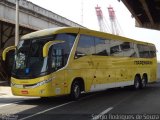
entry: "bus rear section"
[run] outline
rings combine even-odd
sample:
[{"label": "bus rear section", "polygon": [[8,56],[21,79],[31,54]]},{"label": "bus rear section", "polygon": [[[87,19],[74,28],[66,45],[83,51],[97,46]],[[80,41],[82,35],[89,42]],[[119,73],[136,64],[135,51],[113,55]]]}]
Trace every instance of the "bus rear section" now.
[{"label": "bus rear section", "polygon": [[100,34],[96,36],[95,36],[94,32],[92,35],[87,35],[85,32],[81,33],[80,37],[75,54],[75,58],[72,63],[71,69],[73,69],[72,72],[77,71],[76,73],[81,73],[71,77],[73,78],[77,76],[84,80],[85,86],[85,91],[89,92],[92,91],[104,90],[110,88],[129,86],[134,86],[136,90],[137,89],[146,87],[147,83],[155,82],[157,80],[156,76],[157,72],[157,67],[156,50],[154,45],[152,44],[132,40],[117,36],[115,37],[117,38],[112,39],[113,35],[107,35],[107,37],[106,38],[104,34]]}]

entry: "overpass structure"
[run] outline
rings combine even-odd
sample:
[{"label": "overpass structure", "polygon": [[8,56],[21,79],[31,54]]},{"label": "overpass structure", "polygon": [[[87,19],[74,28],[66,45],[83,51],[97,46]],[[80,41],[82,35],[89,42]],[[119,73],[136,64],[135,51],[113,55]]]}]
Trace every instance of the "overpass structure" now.
[{"label": "overpass structure", "polygon": [[[38,30],[47,28],[62,27],[70,27],[68,26],[77,27],[84,27],[72,21],[57,14],[38,6],[26,0],[19,0],[19,21],[20,25],[19,30],[19,35],[21,36],[30,32]],[[1,54],[3,49],[8,46],[14,45],[15,41],[15,28],[16,0],[0,0],[0,83],[2,79],[4,81],[9,80],[11,71],[11,68],[10,61],[4,62],[1,59]]]},{"label": "overpass structure", "polygon": [[[82,27],[84,27],[72,21],[57,14],[38,6],[26,0],[19,0],[19,14],[20,32],[20,36],[33,31],[41,29],[57,27],[62,26],[64,26]],[[14,44],[15,28],[15,16],[16,0],[0,0],[0,51],[5,47]]]},{"label": "overpass structure", "polygon": [[136,20],[136,26],[138,27],[147,28],[151,29],[160,30],[160,0],[121,0],[125,5],[131,13],[132,15]]},{"label": "overpass structure", "polygon": [[[160,0],[121,0],[131,13],[132,15],[136,20],[136,27],[147,28],[149,29],[160,30]],[[160,64],[158,61],[157,74],[158,79],[160,79]]]}]

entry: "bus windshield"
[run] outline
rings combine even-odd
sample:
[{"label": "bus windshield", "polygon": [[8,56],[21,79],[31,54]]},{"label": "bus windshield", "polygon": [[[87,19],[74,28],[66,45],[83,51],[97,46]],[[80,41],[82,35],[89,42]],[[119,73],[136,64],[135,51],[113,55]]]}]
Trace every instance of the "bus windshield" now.
[{"label": "bus windshield", "polygon": [[[41,75],[45,75],[46,74],[57,70],[65,66],[68,60],[69,55],[75,39],[76,35],[74,34],[56,34],[56,35],[44,37],[34,38],[26,40],[20,40],[18,45],[17,48],[15,58],[15,62],[13,66],[12,75],[13,76],[17,78],[32,78],[37,77]],[[65,42],[63,43],[57,44],[52,46],[49,50],[49,54],[47,57],[43,57],[43,46],[48,42],[54,40],[62,40]]]}]

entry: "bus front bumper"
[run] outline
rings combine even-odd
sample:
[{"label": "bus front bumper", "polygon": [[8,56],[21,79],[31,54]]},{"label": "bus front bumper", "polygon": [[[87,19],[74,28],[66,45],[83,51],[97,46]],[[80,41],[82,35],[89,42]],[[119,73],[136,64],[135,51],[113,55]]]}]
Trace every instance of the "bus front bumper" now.
[{"label": "bus front bumper", "polygon": [[46,80],[43,80],[43,81],[35,83],[31,83],[33,84],[29,83],[25,84],[19,83],[18,84],[15,82],[13,83],[12,81],[11,86],[12,94],[18,96],[27,96],[42,97],[51,96],[55,96],[54,89],[56,89],[52,86],[51,82],[52,83],[50,79],[50,81]]}]

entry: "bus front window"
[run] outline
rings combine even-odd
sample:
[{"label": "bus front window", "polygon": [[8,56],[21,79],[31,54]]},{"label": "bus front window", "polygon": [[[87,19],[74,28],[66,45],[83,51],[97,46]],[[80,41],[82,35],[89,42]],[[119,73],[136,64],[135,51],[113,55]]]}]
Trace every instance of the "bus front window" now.
[{"label": "bus front window", "polygon": [[67,61],[64,59],[68,56],[65,56],[64,51],[63,44],[64,46],[63,42],[62,44],[53,45],[50,49],[49,60],[50,58],[50,70],[53,71],[57,70],[61,68],[65,65]]},{"label": "bus front window", "polygon": [[44,39],[40,40],[33,40],[31,43],[29,58],[30,59],[28,63],[29,63],[28,67],[25,72],[28,73],[26,72],[30,72],[34,75],[43,73],[47,71],[47,57],[44,58],[42,52],[43,47],[46,42],[46,40],[42,40]]},{"label": "bus front window", "polygon": [[[67,62],[69,55],[75,39],[76,35],[74,34],[58,34],[51,36],[47,37],[33,38],[35,39],[20,40],[20,41],[17,47],[15,58],[15,62],[13,66],[12,75],[13,76],[16,78],[32,78],[37,77],[41,75],[44,75],[57,70],[65,66]],[[43,47],[46,43],[50,41],[56,40],[59,39],[66,41],[65,42],[60,44],[54,45],[50,48],[48,57],[43,57]]]},{"label": "bus front window", "polygon": [[15,57],[15,64],[13,68],[13,75],[22,76],[33,76],[38,75],[47,71],[47,57],[45,58],[43,58],[42,53],[43,45],[49,40],[40,39],[36,39],[34,40],[22,40],[20,41],[18,47],[17,45],[17,49]]},{"label": "bus front window", "polygon": [[18,69],[22,69],[26,67],[26,59],[29,51],[28,51],[30,43],[30,41],[20,41],[20,42],[17,48],[18,50],[15,56],[16,63],[15,64],[15,68]]}]

